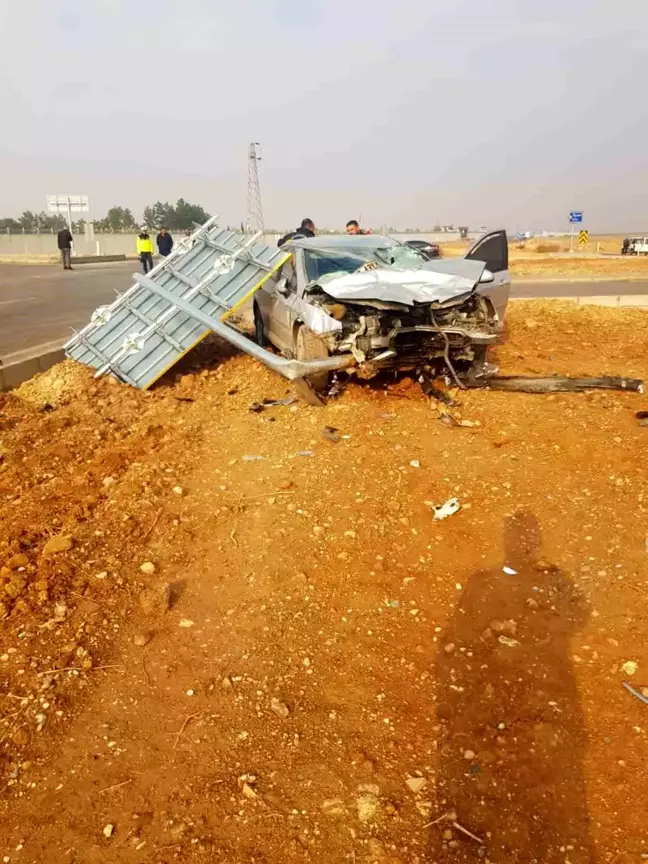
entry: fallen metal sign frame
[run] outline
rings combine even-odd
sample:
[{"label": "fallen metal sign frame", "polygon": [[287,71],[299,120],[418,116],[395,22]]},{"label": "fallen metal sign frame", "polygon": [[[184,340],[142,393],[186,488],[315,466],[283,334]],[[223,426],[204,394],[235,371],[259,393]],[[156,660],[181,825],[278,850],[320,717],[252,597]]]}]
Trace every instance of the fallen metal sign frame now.
[{"label": "fallen metal sign frame", "polygon": [[341,355],[319,360],[303,361],[283,357],[266,350],[241,333],[235,330],[221,321],[193,307],[186,299],[177,297],[145,276],[136,273],[135,279],[143,287],[173,305],[168,311],[172,314],[179,310],[198,321],[211,331],[225,339],[239,349],[263,363],[289,380],[294,380],[325,371],[339,370],[356,365],[356,361],[353,355]]},{"label": "fallen metal sign frame", "polygon": [[[109,373],[138,388],[147,389],[214,328],[199,318],[201,314],[225,329],[219,332],[232,343],[234,331],[220,323],[229,317],[265,283],[291,257],[286,251],[269,247],[260,242],[260,233],[250,238],[219,227],[214,216],[189,236],[179,241],[173,251],[148,274],[146,285],[136,276],[131,287],[111,304],[95,310],[90,322],[65,345],[66,355],[96,369],[96,377]],[[166,293],[151,290],[151,284]],[[176,301],[185,304],[181,310]]]}]

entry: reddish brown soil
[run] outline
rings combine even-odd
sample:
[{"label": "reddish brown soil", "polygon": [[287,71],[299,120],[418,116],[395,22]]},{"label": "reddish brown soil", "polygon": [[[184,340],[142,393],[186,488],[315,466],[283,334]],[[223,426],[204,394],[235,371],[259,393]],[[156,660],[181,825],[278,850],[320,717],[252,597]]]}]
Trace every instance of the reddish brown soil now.
[{"label": "reddish brown soil", "polygon": [[[648,849],[646,812],[648,708],[621,685],[648,686],[646,440],[633,412],[648,407],[645,396],[628,393],[541,396],[484,392],[461,394],[461,415],[479,426],[447,428],[417,387],[404,382],[386,388],[354,385],[323,409],[297,404],[251,413],[250,403],[290,394],[286,383],[246,357],[211,357],[205,348],[204,367],[145,394],[100,380],[68,362],[0,400],[0,564],[5,617],[0,624],[0,856],[11,862],[391,862],[573,862],[639,862]],[[497,351],[503,372],[648,375],[648,314],[532,301],[511,306],[508,343]],[[463,510],[435,523],[430,505],[457,496]],[[43,554],[49,539],[71,537],[71,549]],[[321,437],[325,424],[341,430],[339,444]]]}]

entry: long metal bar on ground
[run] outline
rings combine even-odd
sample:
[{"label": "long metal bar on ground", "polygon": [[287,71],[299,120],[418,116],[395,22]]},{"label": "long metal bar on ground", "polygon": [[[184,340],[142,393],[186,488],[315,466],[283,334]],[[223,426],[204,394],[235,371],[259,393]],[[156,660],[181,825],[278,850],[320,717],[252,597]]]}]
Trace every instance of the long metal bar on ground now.
[{"label": "long metal bar on ground", "polygon": [[577,378],[553,376],[543,377],[503,376],[496,376],[478,384],[472,382],[471,387],[486,387],[493,390],[510,391],[517,391],[531,393],[580,392],[595,389],[608,389],[644,393],[644,380],[615,377]]},{"label": "long metal bar on ground", "polygon": [[144,276],[136,273],[135,278],[139,284],[170,303],[174,307],[190,316],[244,352],[262,362],[270,368],[290,380],[294,380],[325,371],[331,371],[348,368],[357,364],[353,355],[343,355],[320,360],[306,361],[285,358],[275,355],[253,342],[247,337],[208,314],[203,312],[181,298],[172,294],[161,286]]}]

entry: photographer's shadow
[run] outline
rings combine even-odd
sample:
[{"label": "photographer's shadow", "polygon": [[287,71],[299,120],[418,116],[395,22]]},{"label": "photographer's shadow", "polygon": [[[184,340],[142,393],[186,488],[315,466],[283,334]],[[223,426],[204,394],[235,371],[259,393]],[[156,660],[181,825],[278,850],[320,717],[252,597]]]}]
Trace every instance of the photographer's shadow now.
[{"label": "photographer's shadow", "polygon": [[460,601],[440,644],[436,658],[437,714],[441,726],[437,772],[437,800],[440,813],[456,814],[454,820],[483,841],[483,846],[443,820],[430,829],[431,860],[478,861],[487,858],[494,864],[554,864],[593,862],[582,764],[586,742],[586,731],[570,660],[572,635],[587,621],[588,609],[569,576],[541,560],[541,535],[535,516],[522,510],[509,519],[505,531],[505,558],[500,569],[475,573],[464,586]]}]

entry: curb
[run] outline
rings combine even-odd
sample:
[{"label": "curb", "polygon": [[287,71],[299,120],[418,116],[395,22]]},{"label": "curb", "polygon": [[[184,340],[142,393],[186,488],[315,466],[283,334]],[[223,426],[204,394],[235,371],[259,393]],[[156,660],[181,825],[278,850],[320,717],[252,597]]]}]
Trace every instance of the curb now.
[{"label": "curb", "polygon": [[625,308],[648,309],[648,294],[642,295],[626,295],[562,296],[534,297],[511,297],[510,302],[541,300],[546,301],[564,301],[574,303],[578,305],[591,305],[615,308]]},{"label": "curb", "polygon": [[14,389],[37,374],[47,370],[65,359],[62,341],[37,346],[28,350],[8,355],[0,360],[0,392],[5,392]]}]

